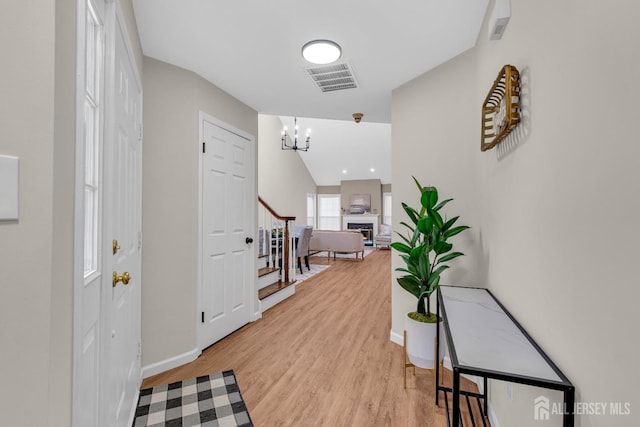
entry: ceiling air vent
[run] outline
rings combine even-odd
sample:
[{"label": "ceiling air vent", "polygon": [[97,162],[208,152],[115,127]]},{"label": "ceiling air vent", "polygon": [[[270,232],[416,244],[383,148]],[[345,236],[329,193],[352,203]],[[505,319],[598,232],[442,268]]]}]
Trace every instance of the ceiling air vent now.
[{"label": "ceiling air vent", "polygon": [[348,89],[357,88],[357,84],[350,68],[347,63],[341,63],[324,66],[309,68],[305,69],[309,75],[321,90],[325,92]]}]

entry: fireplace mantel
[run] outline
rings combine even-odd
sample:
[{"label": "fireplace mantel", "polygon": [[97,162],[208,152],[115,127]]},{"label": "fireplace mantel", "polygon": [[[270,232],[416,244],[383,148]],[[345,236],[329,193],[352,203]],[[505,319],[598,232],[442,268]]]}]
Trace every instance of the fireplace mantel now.
[{"label": "fireplace mantel", "polygon": [[347,223],[361,223],[366,224],[368,223],[373,224],[373,233],[372,237],[374,237],[378,234],[379,226],[379,214],[360,214],[356,215],[342,215],[342,229],[347,231]]}]

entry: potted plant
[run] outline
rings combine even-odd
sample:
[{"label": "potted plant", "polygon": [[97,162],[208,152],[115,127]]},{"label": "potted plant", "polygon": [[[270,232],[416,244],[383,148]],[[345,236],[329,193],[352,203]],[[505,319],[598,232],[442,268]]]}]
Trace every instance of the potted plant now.
[{"label": "potted plant", "polygon": [[[396,279],[401,287],[417,298],[417,308],[415,312],[408,312],[404,322],[407,333],[406,351],[412,364],[424,368],[435,367],[433,343],[440,320],[431,310],[431,296],[436,290],[440,282],[441,273],[450,267],[446,263],[464,254],[453,250],[453,245],[447,240],[470,227],[462,225],[454,226],[459,216],[447,220],[442,217],[440,210],[453,199],[448,199],[438,202],[438,193],[436,187],[423,187],[414,176],[413,178],[421,194],[419,211],[402,202],[403,209],[411,221],[399,223],[409,230],[406,236],[397,232],[403,242],[391,242],[391,247],[399,252],[407,267],[395,269],[406,274]],[[438,362],[443,358],[443,345],[441,351]]]}]

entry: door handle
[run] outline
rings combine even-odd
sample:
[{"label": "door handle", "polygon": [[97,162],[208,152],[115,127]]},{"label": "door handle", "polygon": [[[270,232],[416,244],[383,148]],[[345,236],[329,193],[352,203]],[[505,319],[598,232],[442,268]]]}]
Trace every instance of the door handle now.
[{"label": "door handle", "polygon": [[131,275],[127,272],[125,272],[121,275],[118,275],[114,270],[112,277],[112,287],[116,287],[117,283],[121,282],[125,285],[129,285],[128,284],[131,279]]},{"label": "door handle", "polygon": [[253,238],[249,237],[246,237],[245,242],[247,244],[249,244],[253,243]]}]

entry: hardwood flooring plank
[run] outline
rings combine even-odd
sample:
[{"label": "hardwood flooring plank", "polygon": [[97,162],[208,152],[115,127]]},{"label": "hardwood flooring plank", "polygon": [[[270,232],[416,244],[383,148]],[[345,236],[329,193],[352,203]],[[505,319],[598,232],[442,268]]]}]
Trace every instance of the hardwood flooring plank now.
[{"label": "hardwood flooring plank", "polygon": [[[391,287],[390,250],[376,250],[362,261],[310,257],[313,264],[331,264],[330,268],[298,284],[295,295],[265,312],[262,319],[240,329],[209,348],[194,362],[144,380],[142,388],[230,369],[234,370],[251,416],[256,426],[403,426],[438,427],[446,425],[443,399],[440,408],[434,406],[434,376],[431,371],[416,369],[415,376],[409,372],[406,391],[403,387],[403,349],[390,341]],[[463,387],[476,391],[475,385],[463,379]],[[452,378],[445,369],[445,382]]]}]

